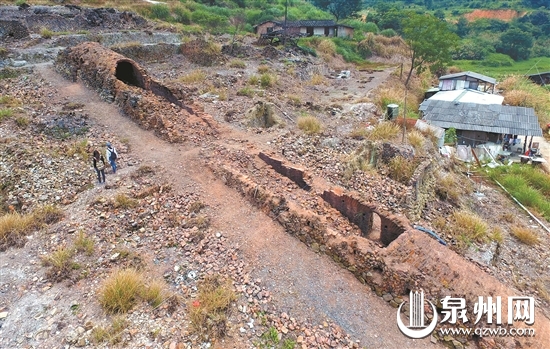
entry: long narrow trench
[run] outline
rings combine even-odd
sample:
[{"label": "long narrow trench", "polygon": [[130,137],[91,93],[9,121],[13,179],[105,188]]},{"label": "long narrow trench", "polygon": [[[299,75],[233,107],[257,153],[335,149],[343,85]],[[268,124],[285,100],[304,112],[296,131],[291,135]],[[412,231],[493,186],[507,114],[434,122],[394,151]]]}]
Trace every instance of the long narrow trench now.
[{"label": "long narrow trench", "polygon": [[[204,194],[202,199],[211,209],[213,226],[234,241],[238,242],[245,257],[253,269],[253,277],[260,278],[272,294],[273,304],[279,311],[285,311],[292,316],[303,319],[308,319],[315,324],[327,320],[333,321],[353,337],[360,340],[360,345],[369,348],[444,348],[439,344],[431,344],[429,338],[418,340],[409,339],[400,333],[395,322],[396,311],[367,287],[363,285],[349,272],[342,269],[326,256],[314,253],[298,240],[289,235],[266,215],[252,206],[236,192],[226,186],[201,165],[198,148],[191,148],[167,143],[139,127],[128,118],[120,113],[116,105],[103,102],[95,91],[89,90],[82,84],[69,82],[55,72],[50,65],[39,65],[36,70],[58,91],[58,99],[68,98],[71,102],[82,103],[92,119],[120,138],[128,139],[131,151],[146,164],[164,169],[168,179],[176,190],[196,186]],[[232,129],[229,136],[223,142],[230,138],[246,138]]]}]

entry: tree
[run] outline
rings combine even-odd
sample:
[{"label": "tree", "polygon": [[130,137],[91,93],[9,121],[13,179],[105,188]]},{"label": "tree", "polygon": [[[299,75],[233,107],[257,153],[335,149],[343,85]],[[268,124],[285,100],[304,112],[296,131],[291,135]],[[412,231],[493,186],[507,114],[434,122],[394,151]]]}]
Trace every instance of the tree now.
[{"label": "tree", "polygon": [[459,37],[464,38],[468,33],[469,32],[468,21],[467,19],[461,16],[458,20],[456,26],[456,33]]},{"label": "tree", "polygon": [[457,35],[451,31],[446,23],[428,14],[409,13],[407,17],[403,20],[403,37],[411,52],[411,66],[405,84],[407,87],[413,72],[415,69],[417,74],[422,73],[430,64],[436,71],[452,61],[451,50],[456,47],[459,39]]},{"label": "tree", "polygon": [[332,14],[335,18],[337,22],[341,19],[350,17],[354,15],[361,10],[362,0],[312,0],[312,2],[315,6]]},{"label": "tree", "polygon": [[500,43],[496,47],[497,52],[502,53],[509,55],[512,59],[516,60],[523,60],[528,59],[531,53],[531,49],[534,43],[534,39],[530,33],[525,32],[518,28],[512,28],[507,31],[501,35],[500,39]]}]

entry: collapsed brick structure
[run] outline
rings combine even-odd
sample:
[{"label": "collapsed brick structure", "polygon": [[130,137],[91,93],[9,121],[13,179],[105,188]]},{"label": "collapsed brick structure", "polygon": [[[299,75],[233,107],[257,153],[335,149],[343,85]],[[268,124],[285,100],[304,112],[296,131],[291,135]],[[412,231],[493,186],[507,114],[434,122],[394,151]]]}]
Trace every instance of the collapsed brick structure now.
[{"label": "collapsed brick structure", "polygon": [[127,11],[121,12],[112,8],[87,8],[74,5],[56,6],[30,6],[25,4],[20,6],[3,6],[0,10],[0,39],[6,39],[8,38],[19,39],[29,36],[29,33],[39,33],[42,29],[46,29],[56,32],[72,30],[73,31],[86,29],[107,28],[112,30],[119,29],[142,29],[148,22],[142,17]]},{"label": "collapsed brick structure", "polygon": [[[407,296],[411,290],[423,290],[434,304],[441,305],[440,300],[447,296],[466,298],[470,322],[465,325],[473,326],[474,305],[480,296],[501,296],[504,301],[510,296],[521,296],[496,279],[426,234],[414,229],[406,217],[393,215],[380,209],[373,204],[367,203],[356,194],[339,188],[322,188],[306,171],[262,152],[258,156],[276,171],[301,187],[306,178],[311,196],[321,196],[324,201],[360,228],[361,235],[346,235],[328,226],[325,217],[303,209],[283,195],[275,193],[256,182],[252,178],[225,164],[213,162],[209,163],[214,172],[229,186],[236,190],[284,227],[287,232],[295,236],[314,250],[323,252],[354,274],[362,282],[370,286],[379,296],[383,296],[392,306],[397,307],[403,296]],[[536,337],[508,338],[501,339],[507,347],[547,348],[550,343],[550,322],[537,308],[536,313],[537,321],[530,327],[536,330]],[[384,248],[368,237],[371,232],[373,214],[380,217],[380,241]],[[491,343],[482,338],[476,338],[482,347],[492,347]],[[508,309],[503,305],[502,319],[507,319]],[[492,327],[482,320],[477,327]],[[455,339],[450,337],[444,340],[450,342]],[[428,166],[422,166],[423,172]],[[525,327],[520,321],[519,327]]]},{"label": "collapsed brick structure", "polygon": [[146,129],[153,129],[161,137],[171,142],[181,142],[187,139],[197,141],[202,137],[217,134],[217,128],[211,116],[200,111],[198,107],[191,103],[187,104],[181,100],[182,92],[174,88],[169,88],[150,78],[145,70],[134,61],[119,54],[94,42],[86,42],[66,49],[60,53],[56,62],[56,69],[68,78],[81,80],[91,87],[97,90],[104,99],[117,103],[126,115],[130,116]]},{"label": "collapsed brick structure", "polygon": [[[436,304],[445,296],[464,297],[467,301],[469,315],[473,313],[473,306],[480,296],[518,296],[514,291],[429,236],[414,229],[406,217],[395,215],[365,201],[357,194],[323,184],[304,170],[265,153],[260,153],[258,157],[272,168],[268,170],[242,173],[249,166],[229,166],[227,159],[211,160],[208,164],[213,171],[226,185],[235,189],[285,229],[314,250],[325,253],[348,270],[395,307],[410,290],[424,290],[426,297]],[[56,64],[59,71],[74,79],[79,78],[98,91],[105,98],[116,102],[125,113],[147,128],[153,129],[163,137],[171,141],[178,141],[195,136],[215,133],[217,127],[210,117],[202,113],[193,104],[186,104],[180,93],[153,80],[134,61],[94,43],[84,43],[62,52]],[[269,189],[266,184],[275,179],[278,186],[286,182],[290,183],[306,196],[305,201],[319,201],[356,226],[357,233],[348,226],[342,231],[330,223],[322,213],[306,209],[282,191],[276,192]],[[531,327],[536,330],[536,337],[503,339],[508,347],[550,348],[550,321],[536,309],[537,321]],[[424,162],[415,173],[411,182],[417,196],[421,194],[423,176],[429,168],[429,162]],[[375,215],[380,219],[380,239],[372,239],[373,222]],[[508,310],[503,306],[503,318],[507,317]],[[252,157],[250,150],[240,150]],[[482,346],[491,347],[485,341]]]}]

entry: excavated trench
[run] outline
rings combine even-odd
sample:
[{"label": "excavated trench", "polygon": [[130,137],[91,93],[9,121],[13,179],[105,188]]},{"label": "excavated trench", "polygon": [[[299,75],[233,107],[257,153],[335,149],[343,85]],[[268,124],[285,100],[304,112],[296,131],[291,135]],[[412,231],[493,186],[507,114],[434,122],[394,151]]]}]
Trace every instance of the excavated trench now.
[{"label": "excavated trench", "polygon": [[[405,216],[397,216],[363,200],[355,193],[336,188],[318,187],[306,171],[261,152],[259,157],[272,168],[272,174],[266,177],[283,176],[294,183],[314,200],[319,197],[360,229],[360,235],[346,235],[328,226],[324,217],[314,212],[302,209],[282,195],[271,191],[222,161],[208,163],[213,172],[228,186],[235,189],[261,210],[267,213],[289,233],[311,247],[315,246],[351,272],[362,282],[369,285],[379,296],[389,294],[403,297],[411,290],[424,289],[427,298],[435,302],[449,295],[459,295],[465,297],[470,308],[481,295],[513,296],[515,292],[424,233],[414,230]],[[61,53],[57,63],[57,69],[68,77],[79,78],[98,90],[103,95],[107,94],[130,116],[142,124],[152,123],[156,131],[170,141],[191,132],[185,122],[197,112],[189,107],[178,107],[179,114],[172,120],[161,119],[174,107],[167,104],[183,105],[170,89],[150,79],[144,70],[131,60],[95,43],[84,43]],[[534,325],[542,343],[550,343],[549,334],[542,329],[550,328],[550,322],[537,311],[538,322]],[[201,126],[209,130],[215,129],[215,123],[203,114]],[[418,177],[411,184],[417,193],[422,185],[422,178]],[[418,173],[426,173],[427,164],[420,169]],[[173,130],[176,123],[181,127]],[[379,232],[373,228],[380,225]],[[526,340],[522,344],[532,344]]]}]

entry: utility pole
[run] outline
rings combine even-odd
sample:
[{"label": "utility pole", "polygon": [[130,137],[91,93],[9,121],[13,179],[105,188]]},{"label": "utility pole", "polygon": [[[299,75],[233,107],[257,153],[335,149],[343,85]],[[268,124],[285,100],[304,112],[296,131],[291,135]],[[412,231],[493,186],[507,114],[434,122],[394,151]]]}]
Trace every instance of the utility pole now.
[{"label": "utility pole", "polygon": [[403,140],[404,144],[406,140],[406,119],[407,95],[408,89],[406,85],[405,87],[405,95],[403,115]]}]

